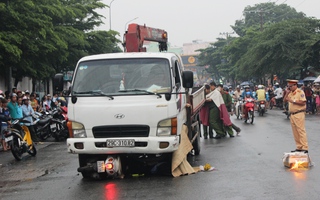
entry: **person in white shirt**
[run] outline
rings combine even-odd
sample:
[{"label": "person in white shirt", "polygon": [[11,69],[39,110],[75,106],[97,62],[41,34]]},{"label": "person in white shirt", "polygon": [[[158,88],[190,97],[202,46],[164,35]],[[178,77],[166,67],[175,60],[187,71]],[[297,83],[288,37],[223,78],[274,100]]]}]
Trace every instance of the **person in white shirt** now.
[{"label": "person in white shirt", "polygon": [[274,91],[276,101],[276,105],[277,107],[282,109],[283,107],[283,90],[279,85],[279,83],[276,83],[275,85],[276,89]]}]

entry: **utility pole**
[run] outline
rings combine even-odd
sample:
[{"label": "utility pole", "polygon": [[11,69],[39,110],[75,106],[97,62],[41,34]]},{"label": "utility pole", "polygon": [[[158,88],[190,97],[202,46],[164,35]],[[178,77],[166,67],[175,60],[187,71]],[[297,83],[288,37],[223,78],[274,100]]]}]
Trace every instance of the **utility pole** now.
[{"label": "utility pole", "polygon": [[247,11],[244,11],[244,13],[258,13],[260,17],[260,30],[262,33],[263,29],[264,19],[263,17],[264,13],[270,13],[267,11],[265,11],[261,9],[257,10]]},{"label": "utility pole", "polygon": [[223,33],[219,33],[219,35],[225,35],[226,37],[227,45],[229,45],[229,40],[228,40],[231,34],[234,34],[234,32],[221,32]]},{"label": "utility pole", "polygon": [[110,2],[109,9],[109,18],[110,26],[109,30],[111,30],[111,5],[114,0],[113,0]]},{"label": "utility pole", "polygon": [[[7,87],[9,92],[11,93],[13,84],[12,83],[12,66],[8,66],[7,70],[6,68],[6,72],[7,82],[6,80]],[[7,5],[6,5],[8,13],[8,17],[10,15],[9,6],[9,0],[7,0]]]}]

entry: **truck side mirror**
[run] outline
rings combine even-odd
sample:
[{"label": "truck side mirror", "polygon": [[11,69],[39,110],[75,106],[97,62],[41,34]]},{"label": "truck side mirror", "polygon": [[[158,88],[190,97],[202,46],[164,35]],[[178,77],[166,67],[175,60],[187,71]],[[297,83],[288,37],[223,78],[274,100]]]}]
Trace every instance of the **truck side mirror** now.
[{"label": "truck side mirror", "polygon": [[64,84],[63,80],[63,76],[64,77],[62,73],[59,73],[55,75],[54,78],[53,83],[53,87],[54,91],[59,91],[59,92],[63,91],[63,82]]},{"label": "truck side mirror", "polygon": [[193,77],[193,72],[191,71],[183,71],[182,74],[183,87],[186,88],[192,88],[194,83],[193,80],[194,80]]}]

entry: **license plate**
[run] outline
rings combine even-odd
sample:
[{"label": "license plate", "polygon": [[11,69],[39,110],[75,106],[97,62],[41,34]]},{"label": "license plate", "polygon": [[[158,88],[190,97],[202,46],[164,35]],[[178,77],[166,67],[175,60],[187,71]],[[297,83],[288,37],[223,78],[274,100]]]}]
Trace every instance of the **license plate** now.
[{"label": "license plate", "polygon": [[50,127],[51,129],[55,129],[56,128],[56,124],[51,124]]},{"label": "license plate", "polygon": [[97,169],[98,173],[102,173],[105,172],[105,165],[104,161],[97,161]]},{"label": "license plate", "polygon": [[263,104],[260,105],[262,109],[263,108],[266,106]]},{"label": "license plate", "polygon": [[5,142],[7,142],[12,141],[13,137],[14,136],[10,136],[5,138]]},{"label": "license plate", "polygon": [[108,140],[106,141],[107,147],[134,147],[135,145],[135,141],[132,139],[115,139],[111,140]]}]

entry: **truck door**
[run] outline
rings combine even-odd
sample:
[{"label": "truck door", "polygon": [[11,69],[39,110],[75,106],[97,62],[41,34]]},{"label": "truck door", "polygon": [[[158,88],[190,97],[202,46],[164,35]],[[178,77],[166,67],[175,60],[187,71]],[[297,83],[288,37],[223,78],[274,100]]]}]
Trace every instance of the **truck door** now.
[{"label": "truck door", "polygon": [[[174,60],[173,70],[174,80],[174,88],[173,92],[177,93],[174,95],[177,108],[177,113],[178,122],[184,123],[185,121],[186,123],[186,107],[185,109],[186,103],[186,99],[185,90],[182,86],[181,69],[182,69],[180,63],[177,61],[179,60]],[[181,128],[182,124],[179,124],[178,127],[178,131],[180,134],[180,130],[179,129]]]}]

